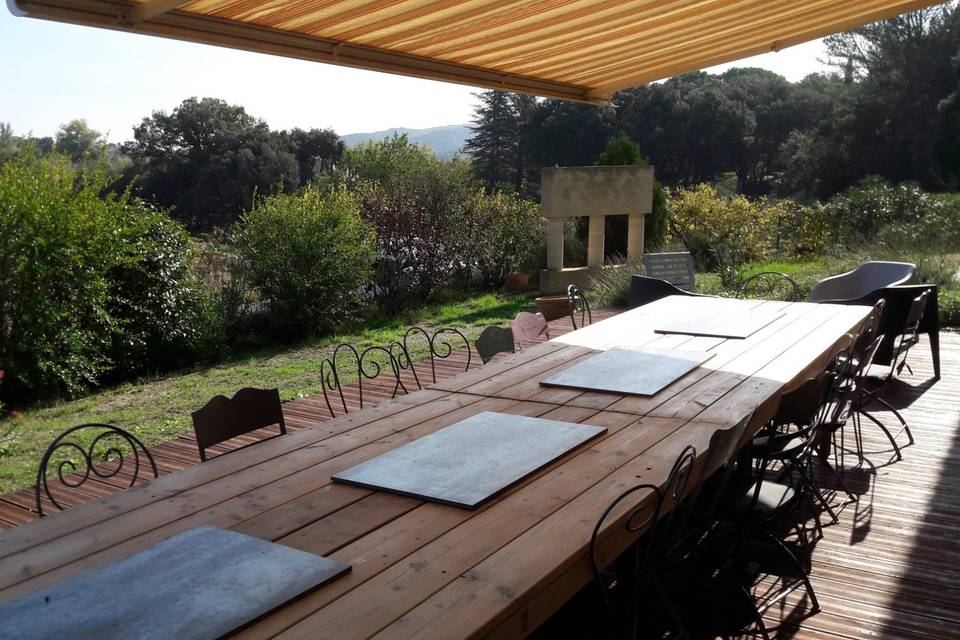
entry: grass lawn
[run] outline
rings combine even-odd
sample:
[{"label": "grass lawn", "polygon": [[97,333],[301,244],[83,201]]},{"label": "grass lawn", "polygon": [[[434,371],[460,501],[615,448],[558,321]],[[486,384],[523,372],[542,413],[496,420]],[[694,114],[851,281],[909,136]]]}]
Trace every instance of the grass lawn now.
[{"label": "grass lawn", "polygon": [[46,407],[24,410],[19,418],[0,421],[0,494],[30,486],[35,480],[36,467],[46,447],[62,430],[86,422],[106,422],[127,428],[140,437],[148,446],[169,440],[192,430],[190,414],[216,394],[232,395],[239,388],[249,386],[279,389],[284,401],[320,392],[319,366],[337,344],[347,342],[359,347],[386,345],[401,338],[408,327],[416,325],[427,327],[451,326],[459,328],[472,340],[486,325],[506,323],[522,310],[531,310],[534,305],[531,297],[488,294],[460,301],[424,307],[396,317],[377,317],[366,323],[363,329],[349,334],[331,336],[294,346],[250,352],[211,367],[175,373],[109,388],[79,399]]}]

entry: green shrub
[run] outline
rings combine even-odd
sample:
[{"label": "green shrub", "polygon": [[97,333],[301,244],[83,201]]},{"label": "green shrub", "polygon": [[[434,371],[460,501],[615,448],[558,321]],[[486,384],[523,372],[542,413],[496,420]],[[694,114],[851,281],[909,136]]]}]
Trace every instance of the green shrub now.
[{"label": "green shrub", "polygon": [[521,268],[529,268],[542,236],[542,221],[536,204],[508,194],[483,195],[467,161],[459,160],[442,161],[427,149],[410,143],[405,136],[395,136],[384,141],[361,144],[345,153],[342,174],[360,203],[361,216],[375,228],[378,248],[377,275],[378,292],[383,308],[396,310],[434,299],[443,290],[468,286],[497,287],[506,273]]},{"label": "green shrub", "polygon": [[356,200],[343,188],[328,190],[315,185],[291,195],[277,194],[258,201],[252,210],[242,217],[239,230],[240,250],[248,265],[250,281],[269,305],[273,322],[289,337],[329,332],[354,314],[363,303],[362,287],[369,283],[374,256],[373,235],[369,227],[361,220]]},{"label": "green shrub", "polygon": [[0,367],[8,372],[3,396],[21,401],[64,392],[73,396],[108,377],[169,367],[191,360],[200,344],[196,327],[202,305],[201,295],[192,277],[189,240],[183,229],[164,214],[125,193],[105,196],[108,178],[101,172],[87,170],[81,175],[64,156],[50,155],[39,157],[28,149],[0,167]]},{"label": "green shrub", "polygon": [[746,262],[761,260],[770,256],[774,243],[777,213],[763,201],[752,201],[743,196],[723,197],[710,185],[701,184],[688,189],[681,188],[674,192],[669,200],[671,234],[681,240],[694,257],[699,269],[710,270],[715,269],[726,270],[733,269]]},{"label": "green shrub", "polygon": [[473,265],[473,283],[488,288],[500,286],[505,275],[514,271],[539,267],[532,263],[539,243],[544,236],[544,220],[540,215],[540,209],[537,203],[522,198],[516,195],[499,192],[489,195],[478,189],[472,200],[469,215],[475,229],[475,239],[465,249],[462,259]]},{"label": "green shrub", "polygon": [[930,248],[930,245],[955,248],[960,241],[960,201],[956,195],[935,195],[926,193],[913,183],[892,185],[878,178],[868,178],[855,187],[833,197],[824,207],[835,242],[846,247],[871,245],[878,241],[899,248]]},{"label": "green shrub", "polygon": [[960,288],[957,289],[941,290],[938,295],[939,311],[939,318],[941,326],[946,327],[960,327]]}]

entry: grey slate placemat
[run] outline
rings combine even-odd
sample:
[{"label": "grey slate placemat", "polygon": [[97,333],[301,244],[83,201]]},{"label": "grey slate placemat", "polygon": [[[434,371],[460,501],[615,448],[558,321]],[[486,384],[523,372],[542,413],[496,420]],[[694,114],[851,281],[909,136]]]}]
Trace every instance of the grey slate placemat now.
[{"label": "grey slate placemat", "polygon": [[323,557],[220,528],[204,525],[180,534],[134,554],[106,564],[20,598],[0,604],[0,637],[20,640],[61,639],[105,640],[115,638],[206,640],[222,637],[293,599],[349,571],[350,567]]},{"label": "grey slate placemat", "polygon": [[662,350],[647,348],[631,348],[615,347],[591,357],[542,381],[542,386],[554,386],[631,395],[653,395],[712,357],[712,353],[700,351]]},{"label": "grey slate placemat", "polygon": [[334,481],[392,492],[450,505],[471,509],[571,450],[606,431],[601,427],[490,412],[483,412],[334,475]]}]

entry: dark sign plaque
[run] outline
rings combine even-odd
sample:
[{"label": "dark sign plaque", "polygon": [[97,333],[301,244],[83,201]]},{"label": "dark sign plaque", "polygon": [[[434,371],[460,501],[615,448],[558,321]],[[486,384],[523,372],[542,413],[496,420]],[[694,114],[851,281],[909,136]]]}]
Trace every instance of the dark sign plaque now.
[{"label": "dark sign plaque", "polygon": [[695,280],[695,271],[693,258],[689,252],[669,252],[665,253],[643,254],[643,260],[646,276],[667,281],[677,287],[692,292],[696,291]]}]

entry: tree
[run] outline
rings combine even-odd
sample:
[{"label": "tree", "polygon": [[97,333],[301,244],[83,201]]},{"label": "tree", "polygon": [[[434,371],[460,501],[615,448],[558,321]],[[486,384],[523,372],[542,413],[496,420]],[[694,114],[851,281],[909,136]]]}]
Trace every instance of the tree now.
[{"label": "tree", "polygon": [[948,98],[958,87],[956,62],[958,50],[958,8],[954,2],[918,10],[829,37],[825,41],[832,63],[838,66],[850,65],[858,84],[854,139],[855,155],[862,159],[858,177],[874,173],[896,181],[916,179],[929,188],[954,188],[960,177],[955,169],[958,139],[955,113]]},{"label": "tree", "polygon": [[74,164],[89,163],[95,163],[104,159],[106,155],[106,139],[103,134],[89,127],[84,119],[74,119],[60,127],[54,139],[54,150],[69,157]]},{"label": "tree", "polygon": [[516,104],[509,93],[495,90],[474,94],[481,101],[475,112],[473,124],[470,128],[472,135],[466,142],[464,149],[472,158],[474,173],[484,184],[488,191],[493,191],[505,184],[515,185],[518,178],[519,140],[518,118],[515,109]]},{"label": "tree", "polygon": [[781,76],[768,70],[753,68],[733,68],[722,75],[722,91],[731,101],[740,103],[752,114],[748,121],[748,134],[741,137],[730,150],[733,169],[737,176],[737,192],[751,196],[765,195],[771,191],[777,173],[780,148],[796,125],[796,119],[794,115],[793,85]]},{"label": "tree", "polygon": [[316,129],[304,130],[295,128],[288,132],[284,131],[280,134],[298,163],[299,176],[301,185],[306,183],[316,175],[332,170],[345,150],[345,145],[342,139],[331,129]]},{"label": "tree", "polygon": [[[256,193],[267,194],[277,190],[291,194],[300,185],[300,162],[281,135],[270,130],[266,123],[251,116],[242,108],[213,98],[189,98],[169,114],[157,110],[134,129],[134,139],[123,147],[134,163],[128,175],[137,189],[145,197],[165,207],[174,207],[173,215],[195,230],[205,230],[234,222],[241,212],[250,208]],[[309,154],[303,160],[309,162]]]},{"label": "tree", "polygon": [[[650,248],[658,247],[663,241],[666,232],[668,213],[666,203],[666,194],[658,180],[653,181],[652,212],[644,218],[644,244]],[[648,163],[641,153],[640,147],[621,131],[609,140],[606,148],[598,159],[598,164],[607,166],[620,165],[647,165]],[[605,252],[610,255],[626,255],[627,222],[624,216],[607,216],[605,226],[605,235],[608,241]]]}]

